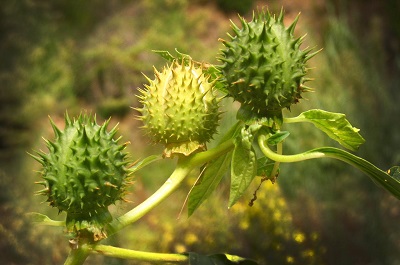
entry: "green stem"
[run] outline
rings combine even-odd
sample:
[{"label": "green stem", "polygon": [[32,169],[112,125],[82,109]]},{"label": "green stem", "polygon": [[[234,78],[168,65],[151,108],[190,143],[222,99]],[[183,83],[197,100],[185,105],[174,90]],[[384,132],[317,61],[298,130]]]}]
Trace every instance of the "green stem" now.
[{"label": "green stem", "polygon": [[83,264],[90,253],[90,248],[85,244],[82,245],[75,249],[71,249],[67,258],[64,264],[65,265],[79,265]]},{"label": "green stem", "polygon": [[283,123],[289,124],[290,123],[295,123],[308,122],[309,124],[310,120],[298,116],[298,117],[283,118]]},{"label": "green stem", "polygon": [[215,159],[231,150],[234,146],[234,142],[232,138],[230,138],[230,139],[223,142],[217,146],[207,151],[198,153],[192,156],[188,162],[195,166],[199,166],[204,164],[211,160]]},{"label": "green stem", "polygon": [[179,159],[176,169],[174,171],[164,184],[154,193],[148,198],[136,207],[131,210],[113,221],[107,226],[108,233],[106,234],[110,235],[133,223],[142,217],[166,198],[177,189],[184,179],[192,169],[190,165],[186,163],[186,159]]},{"label": "green stem", "polygon": [[323,147],[314,149],[295,155],[283,155],[275,153],[268,147],[267,142],[268,136],[264,134],[259,134],[258,141],[260,148],[264,155],[273,160],[284,163],[298,162],[310,159],[327,157],[337,159],[349,164],[357,168],[369,176],[373,181],[373,182],[382,187],[400,200],[400,181],[388,174],[387,172],[383,171],[371,163],[361,158],[341,149],[330,147]]},{"label": "green stem", "polygon": [[189,259],[187,255],[181,254],[173,254],[161,253],[147,252],[131,250],[105,245],[97,245],[92,248],[92,253],[104,255],[110,257],[136,260],[152,262],[184,263],[187,264]]},{"label": "green stem", "polygon": [[[273,168],[269,177],[271,178],[269,179],[275,179],[275,178],[278,173],[280,163],[279,161],[275,161]],[[279,142],[277,145],[277,154],[281,155],[283,150],[283,146],[282,142]]]},{"label": "green stem", "polygon": [[188,157],[180,157],[178,160],[177,166],[174,171],[164,184],[151,196],[132,210],[121,216],[110,223],[107,228],[107,234],[110,235],[133,223],[142,217],[165,199],[177,189],[185,178],[190,172],[192,169],[218,157],[233,148],[233,140],[228,140],[214,148],[204,152],[194,154]]},{"label": "green stem", "polygon": [[264,134],[260,134],[258,138],[258,143],[261,150],[264,154],[264,155],[272,160],[279,162],[284,163],[298,162],[310,159],[326,157],[326,155],[322,152],[320,152],[316,149],[312,150],[302,153],[294,155],[284,155],[276,153],[270,149],[268,145],[267,144],[268,137]]}]

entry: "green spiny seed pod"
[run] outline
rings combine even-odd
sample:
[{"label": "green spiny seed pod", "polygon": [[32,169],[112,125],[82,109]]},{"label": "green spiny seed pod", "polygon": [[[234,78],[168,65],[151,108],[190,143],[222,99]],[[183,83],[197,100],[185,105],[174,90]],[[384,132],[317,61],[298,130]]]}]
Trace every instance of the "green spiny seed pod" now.
[{"label": "green spiny seed pod", "polygon": [[117,131],[115,126],[111,131],[107,132],[108,120],[101,126],[97,124],[95,116],[87,115],[80,115],[78,119],[71,121],[66,113],[65,118],[65,129],[61,130],[50,120],[56,137],[54,141],[45,140],[49,151],[45,153],[41,151],[32,156],[42,164],[41,176],[44,180],[37,183],[46,187],[37,193],[48,197],[48,201],[52,207],[57,207],[60,212],[64,211],[67,213],[66,224],[68,232],[73,233],[77,236],[83,233],[91,233],[95,241],[105,238],[104,226],[112,220],[108,207],[124,197],[129,180],[130,172],[128,166],[127,154],[124,150],[127,144],[118,144],[119,138],[115,140],[114,137]]},{"label": "green spiny seed pod", "polygon": [[205,143],[211,139],[217,128],[220,114],[218,109],[220,100],[216,97],[214,87],[214,82],[209,82],[200,67],[196,68],[193,62],[179,64],[176,60],[169,66],[164,68],[162,72],[158,72],[155,68],[155,80],[147,78],[150,84],[145,85],[145,89],[139,89],[140,93],[138,97],[143,105],[143,108],[137,109],[141,114],[138,118],[144,122],[143,128],[153,141],[157,143],[162,143],[166,145],[164,156],[169,157],[175,154],[181,154],[188,155],[195,151],[205,147]]},{"label": "green spiny seed pod", "polygon": [[311,49],[300,50],[300,46],[304,37],[294,38],[293,34],[298,18],[286,29],[283,23],[284,15],[283,9],[278,18],[265,11],[260,11],[254,14],[251,22],[246,22],[244,18],[240,17],[242,27],[241,29],[232,22],[234,36],[229,35],[231,40],[222,42],[226,49],[222,50],[220,59],[223,63],[220,68],[230,96],[241,103],[241,110],[253,117],[263,118],[264,117],[281,119],[283,108],[287,108],[296,103],[302,98],[301,93],[310,90],[303,84],[310,79],[305,78],[307,71],[306,62],[318,52],[310,53]]}]

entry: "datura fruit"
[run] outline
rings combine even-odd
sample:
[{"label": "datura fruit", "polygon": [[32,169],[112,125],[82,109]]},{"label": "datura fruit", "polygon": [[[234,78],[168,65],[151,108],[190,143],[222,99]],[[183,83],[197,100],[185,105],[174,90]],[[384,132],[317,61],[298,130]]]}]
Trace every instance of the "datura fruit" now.
[{"label": "datura fruit", "polygon": [[277,18],[266,11],[259,11],[254,14],[251,21],[247,23],[244,18],[240,17],[242,28],[240,28],[232,22],[233,36],[229,35],[230,40],[221,40],[225,47],[222,51],[219,59],[223,64],[219,66],[229,95],[242,104],[239,113],[245,113],[245,116],[255,118],[271,118],[275,121],[282,120],[282,109],[287,108],[296,103],[302,98],[302,93],[311,89],[303,84],[310,79],[305,78],[307,71],[306,62],[318,52],[310,53],[312,49],[301,50],[300,45],[305,37],[294,38],[294,30],[298,20],[298,16],[288,28],[283,25],[284,15],[283,10]]},{"label": "datura fruit", "polygon": [[209,82],[209,77],[204,74],[201,67],[196,67],[194,63],[190,61],[187,63],[174,61],[171,65],[166,67],[160,73],[154,68],[155,76],[154,81],[147,77],[149,84],[145,84],[145,89],[139,89],[140,93],[138,97],[143,106],[137,109],[140,113],[139,119],[143,121],[144,125],[142,127],[152,140],[157,143],[161,143],[165,145],[164,157],[169,157],[178,154],[187,156],[194,152],[205,148],[205,143],[211,140],[217,129],[220,113],[218,109],[220,100],[216,95],[214,87],[214,82]]},{"label": "datura fruit", "polygon": [[67,212],[66,221],[67,231],[77,236],[82,233],[91,233],[95,241],[107,237],[103,228],[113,219],[107,207],[123,198],[126,193],[126,187],[128,186],[131,173],[128,164],[127,154],[125,150],[127,143],[118,145],[119,139],[113,139],[117,131],[115,126],[111,131],[107,131],[108,120],[101,126],[97,124],[95,116],[87,115],[80,115],[78,119],[71,121],[66,113],[65,118],[65,127],[62,131],[51,121],[55,136],[55,141],[45,140],[49,152],[36,151],[36,155],[31,155],[42,164],[41,176],[44,180],[37,183],[45,187],[37,194],[46,195],[51,206],[58,208],[59,212]]}]

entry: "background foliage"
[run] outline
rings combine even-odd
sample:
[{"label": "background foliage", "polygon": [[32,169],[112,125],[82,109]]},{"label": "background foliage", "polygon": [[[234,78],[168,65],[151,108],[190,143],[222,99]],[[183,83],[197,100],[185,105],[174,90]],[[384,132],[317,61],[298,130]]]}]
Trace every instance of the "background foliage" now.
[{"label": "background foliage", "polygon": [[[24,216],[25,212],[38,211],[60,218],[54,210],[40,203],[44,199],[33,195],[38,175],[31,170],[37,166],[24,152],[43,147],[40,136],[51,137],[47,114],[58,123],[66,109],[72,116],[84,109],[96,112],[101,120],[113,116],[112,123],[120,122],[120,133],[131,142],[132,157],[137,158],[157,151],[159,147],[150,145],[138,129],[131,106],[136,106],[135,90],[145,82],[142,72],[152,77],[152,64],[160,69],[165,62],[150,51],[154,49],[177,50],[190,54],[197,60],[215,63],[219,47],[218,38],[225,38],[229,27],[229,19],[237,20],[237,12],[251,19],[251,9],[266,5],[264,1],[182,0],[44,1],[12,0],[0,6],[0,185],[1,191],[0,200],[0,262],[6,264],[58,264],[63,262],[68,245],[60,230],[31,226]],[[192,182],[152,213],[121,236],[110,237],[111,243],[140,250],[207,253],[228,252],[258,260],[262,264],[399,264],[400,229],[397,224],[400,217],[400,203],[356,171],[339,162],[324,160],[282,166],[276,185],[263,183],[253,208],[247,205],[252,196],[251,192],[238,204],[227,211],[227,190],[223,187],[189,219],[179,213]],[[268,1],[270,11],[278,12],[283,5],[289,21],[302,12],[297,35],[308,32],[307,45],[320,47],[324,50],[311,60],[314,93],[308,93],[307,98],[286,115],[295,115],[305,109],[317,108],[346,113],[349,120],[360,129],[367,142],[357,153],[384,169],[400,163],[400,126],[398,122],[400,93],[400,26],[398,1],[364,1],[327,0],[287,1]],[[117,215],[143,200],[161,184],[172,169],[168,161],[164,161],[152,171],[139,174],[130,196],[131,205],[118,204],[113,210]],[[288,139],[284,152],[292,153],[327,144],[336,145],[308,126],[289,125],[299,127]],[[87,264],[133,264],[122,260],[91,257]],[[221,130],[234,119],[227,106],[227,110]],[[255,181],[252,191],[257,188],[259,180]],[[192,181],[198,176],[195,171]]]}]

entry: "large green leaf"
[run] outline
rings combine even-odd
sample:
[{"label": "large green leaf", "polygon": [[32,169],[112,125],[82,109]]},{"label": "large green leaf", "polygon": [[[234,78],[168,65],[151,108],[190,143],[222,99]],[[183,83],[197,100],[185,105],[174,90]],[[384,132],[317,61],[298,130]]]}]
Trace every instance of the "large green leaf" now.
[{"label": "large green leaf", "polygon": [[229,207],[233,206],[237,201],[243,194],[247,189],[251,182],[257,174],[257,160],[255,152],[252,146],[252,142],[254,137],[253,133],[250,128],[243,127],[240,135],[236,138],[235,142],[235,146],[232,157],[231,170],[231,182],[229,204],[228,202]]},{"label": "large green leaf", "polygon": [[353,151],[357,150],[361,144],[365,142],[364,138],[357,132],[360,130],[352,126],[346,118],[345,114],[328,112],[323,110],[313,109],[302,113],[298,116],[293,118],[285,118],[284,121],[286,123],[305,122],[309,122],[313,123],[316,127],[326,133],[329,137],[338,142],[344,147],[349,149]]},{"label": "large green leaf", "polygon": [[188,203],[188,216],[191,216],[194,212],[210,195],[216,188],[226,173],[231,161],[232,152],[228,152],[207,165],[203,175],[197,184],[193,188],[189,196]]},{"label": "large green leaf", "polygon": [[383,188],[388,191],[397,198],[400,199],[400,178],[399,167],[393,167],[387,172],[383,171],[371,163],[364,159],[359,157],[340,149],[331,147],[322,147],[305,152],[304,154],[313,153],[323,153],[327,157],[334,158],[345,162],[349,164],[354,166],[369,176],[375,183]]},{"label": "large green leaf", "polygon": [[[216,188],[227,171],[231,162],[232,152],[228,152],[215,160],[208,163],[203,174],[199,180],[192,189],[189,195],[188,202],[188,215],[191,216],[194,212],[211,194]],[[243,126],[242,122],[238,122],[232,126],[228,132],[224,135],[220,141],[220,143],[224,142],[230,139],[234,138],[239,134],[240,130]]]}]

